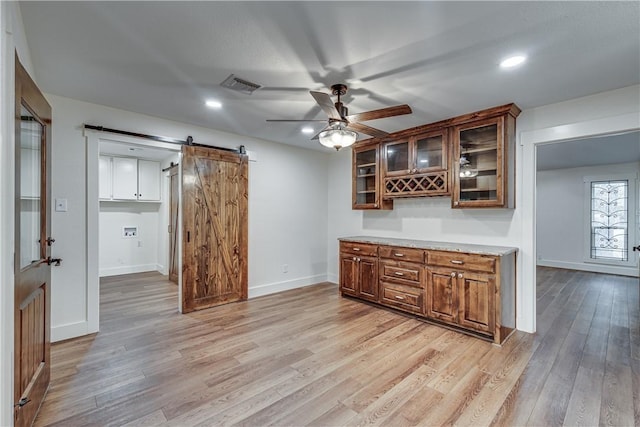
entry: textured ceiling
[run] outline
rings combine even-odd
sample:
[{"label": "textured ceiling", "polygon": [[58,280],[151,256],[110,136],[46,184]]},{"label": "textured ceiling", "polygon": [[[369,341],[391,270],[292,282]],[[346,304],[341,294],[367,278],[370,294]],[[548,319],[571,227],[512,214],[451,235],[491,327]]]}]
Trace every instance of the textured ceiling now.
[{"label": "textured ceiling", "polygon": [[[326,118],[308,93],[309,89],[328,92],[331,84],[345,82],[351,87],[345,99],[351,114],[407,102],[414,114],[366,122],[387,131],[394,131],[514,101],[524,109],[640,83],[640,2],[187,2],[26,2],[20,4],[38,84],[45,92],[221,130],[303,147],[324,149],[301,133],[301,123],[265,123],[265,119],[301,118],[316,119]],[[249,96],[219,86],[230,73],[265,86]],[[520,68],[507,71],[498,68],[500,60],[515,53],[527,54],[528,62]],[[223,102],[222,110],[205,109],[204,100],[213,98]],[[324,124],[312,123],[317,132]]]}]

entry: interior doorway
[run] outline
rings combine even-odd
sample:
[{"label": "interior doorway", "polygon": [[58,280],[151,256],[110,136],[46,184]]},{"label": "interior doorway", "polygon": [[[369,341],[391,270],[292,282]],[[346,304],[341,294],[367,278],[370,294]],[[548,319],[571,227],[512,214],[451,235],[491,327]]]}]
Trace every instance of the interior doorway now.
[{"label": "interior doorway", "polygon": [[104,277],[134,273],[157,271],[164,275],[168,275],[170,270],[170,232],[171,178],[170,171],[179,163],[180,151],[132,143],[120,140],[115,137],[110,140],[100,139],[99,147],[99,276]]},{"label": "interior doorway", "polygon": [[640,131],[631,131],[538,145],[536,149],[536,265],[636,277],[638,273],[637,257],[632,253],[632,247],[638,245],[640,233],[637,215],[640,210],[638,175],[640,171]]}]

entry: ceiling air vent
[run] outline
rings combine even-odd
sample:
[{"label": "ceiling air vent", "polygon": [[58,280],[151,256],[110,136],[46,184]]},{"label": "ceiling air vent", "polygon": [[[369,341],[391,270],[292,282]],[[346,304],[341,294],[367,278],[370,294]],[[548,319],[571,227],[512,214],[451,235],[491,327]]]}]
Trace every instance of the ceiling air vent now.
[{"label": "ceiling air vent", "polygon": [[252,94],[256,90],[262,87],[261,85],[247,81],[232,74],[224,80],[221,84],[221,86],[226,88],[246,94]]}]

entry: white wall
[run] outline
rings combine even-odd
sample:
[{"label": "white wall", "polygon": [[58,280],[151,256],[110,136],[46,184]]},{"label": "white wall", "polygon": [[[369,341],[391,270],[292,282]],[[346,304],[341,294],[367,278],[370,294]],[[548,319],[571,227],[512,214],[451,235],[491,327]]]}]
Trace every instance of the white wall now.
[{"label": "white wall", "polygon": [[[117,202],[101,201],[99,219],[99,271],[100,277],[149,271],[162,271],[163,267],[158,256],[164,258],[164,254],[159,253],[159,244],[162,239],[166,240],[167,236],[166,229],[164,234],[160,234],[160,214],[162,205],[158,203],[126,202]],[[123,227],[132,227],[137,227],[138,237],[123,237]]]},{"label": "white wall", "polygon": [[[575,123],[587,122],[588,126],[580,127],[594,134],[613,132],[612,128],[600,124],[608,118],[631,114],[640,115],[640,86],[633,86],[560,103],[523,111],[517,120],[516,163],[516,210],[486,209],[450,210],[450,200],[446,198],[430,198],[401,200],[394,202],[394,211],[351,211],[351,164],[349,151],[341,152],[331,158],[329,169],[329,226],[328,243],[329,277],[336,282],[338,273],[338,245],[337,238],[345,236],[366,235],[423,239],[442,241],[510,246],[519,247],[517,266],[517,327],[523,331],[535,332],[535,266],[533,225],[535,204],[532,199],[536,187],[529,182],[535,175],[535,160],[532,148],[539,132],[549,132],[548,140],[568,138],[582,135],[573,131]],[[536,136],[525,140],[521,135],[525,133]],[[523,156],[526,147],[528,156]]]},{"label": "white wall", "polygon": [[[150,134],[181,138],[192,135],[195,142],[225,147],[237,147],[242,144],[257,155],[257,162],[249,163],[249,297],[255,296],[326,280],[327,264],[327,172],[328,154],[239,136],[52,95],[46,95],[53,107],[53,198],[68,198],[68,212],[53,214],[53,232],[56,237],[56,254],[65,260],[62,267],[53,269],[52,290],[52,340],[60,340],[88,333],[87,257],[86,206],[87,180],[79,178],[88,174],[97,176],[97,170],[86,169],[86,144],[81,125],[86,123]],[[282,264],[288,264],[288,273],[282,273]],[[98,233],[97,227],[87,233]]]},{"label": "white wall", "polygon": [[585,220],[585,198],[590,196],[585,193],[584,176],[599,176],[620,173],[630,173],[637,174],[640,169],[640,162],[620,164],[538,171],[537,176],[537,199],[536,203],[537,219],[537,257],[538,265],[624,275],[637,276],[638,272],[637,267],[622,267],[584,262],[586,225]]},{"label": "white wall", "polygon": [[14,112],[15,89],[14,78],[14,57],[16,50],[22,64],[37,83],[37,77],[33,71],[31,57],[27,43],[18,2],[4,2],[0,3],[0,196],[1,203],[0,212],[0,425],[11,425],[13,421],[13,363],[14,283],[14,204],[14,192],[15,174],[14,161],[15,157]]}]

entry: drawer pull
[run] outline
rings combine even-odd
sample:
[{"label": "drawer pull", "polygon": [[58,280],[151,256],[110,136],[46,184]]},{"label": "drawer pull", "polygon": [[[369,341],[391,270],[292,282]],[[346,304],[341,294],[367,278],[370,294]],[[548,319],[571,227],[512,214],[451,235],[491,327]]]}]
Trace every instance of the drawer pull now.
[{"label": "drawer pull", "polygon": [[450,262],[454,264],[460,265],[464,264],[464,261],[460,260],[451,260]]},{"label": "drawer pull", "polygon": [[405,255],[401,253],[395,253],[394,255],[397,257],[402,257]]},{"label": "drawer pull", "polygon": [[399,300],[403,300],[406,298],[404,297],[399,295],[395,295],[395,298]]},{"label": "drawer pull", "polygon": [[362,249],[355,247],[354,246],[353,251],[359,251]]},{"label": "drawer pull", "polygon": [[404,276],[404,273],[400,272],[395,271],[397,272],[393,273],[398,276]]}]

